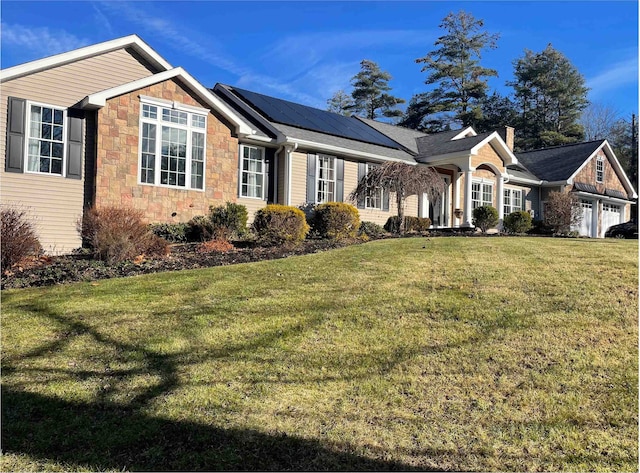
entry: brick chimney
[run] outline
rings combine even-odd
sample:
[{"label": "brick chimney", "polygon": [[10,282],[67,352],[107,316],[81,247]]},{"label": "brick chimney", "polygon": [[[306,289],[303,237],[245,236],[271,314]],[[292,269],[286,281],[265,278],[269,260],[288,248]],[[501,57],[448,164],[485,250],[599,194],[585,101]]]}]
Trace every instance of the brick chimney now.
[{"label": "brick chimney", "polygon": [[502,129],[498,130],[498,133],[505,142],[508,148],[513,152],[514,148],[514,142],[515,128],[508,126],[506,126]]}]

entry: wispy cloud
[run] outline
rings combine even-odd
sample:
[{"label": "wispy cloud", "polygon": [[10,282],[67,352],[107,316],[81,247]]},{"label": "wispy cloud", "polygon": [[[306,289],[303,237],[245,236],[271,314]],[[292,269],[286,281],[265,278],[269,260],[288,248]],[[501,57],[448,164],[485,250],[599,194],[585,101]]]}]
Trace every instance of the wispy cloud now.
[{"label": "wispy cloud", "polygon": [[627,86],[638,83],[638,58],[636,53],[626,60],[615,63],[607,67],[603,67],[603,71],[597,75],[587,79],[587,85],[590,89],[590,96],[593,98],[599,97],[608,91],[617,89],[621,87]]},{"label": "wispy cloud", "polygon": [[32,27],[16,24],[11,24],[2,22],[0,28],[0,36],[3,48],[20,48],[23,52],[24,57],[30,56],[37,58],[48,56],[68,51],[88,45],[92,42],[87,39],[78,37],[63,30],[56,29],[52,29],[45,27]]},{"label": "wispy cloud", "polygon": [[113,28],[109,20],[99,8],[96,3],[92,2],[91,5],[94,11],[94,17],[97,23],[103,31],[105,31],[111,37],[115,36]]}]

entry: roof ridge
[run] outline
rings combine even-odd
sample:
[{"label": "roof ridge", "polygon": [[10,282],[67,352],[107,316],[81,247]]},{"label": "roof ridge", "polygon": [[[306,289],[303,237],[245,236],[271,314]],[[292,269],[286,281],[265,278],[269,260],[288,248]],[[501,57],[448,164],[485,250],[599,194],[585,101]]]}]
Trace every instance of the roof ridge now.
[{"label": "roof ridge", "polygon": [[549,147],[525,151],[520,151],[515,154],[523,154],[551,150],[561,148],[588,144],[593,143],[606,141],[606,139],[599,139],[597,140],[593,140],[575,143],[571,143],[562,145],[558,145]]}]

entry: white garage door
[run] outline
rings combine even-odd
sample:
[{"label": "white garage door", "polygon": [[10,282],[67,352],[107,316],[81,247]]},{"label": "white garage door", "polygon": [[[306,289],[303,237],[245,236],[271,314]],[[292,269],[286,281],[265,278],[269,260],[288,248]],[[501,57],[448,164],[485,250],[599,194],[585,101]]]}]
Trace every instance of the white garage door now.
[{"label": "white garage door", "polygon": [[581,200],[580,202],[582,210],[582,219],[579,225],[571,229],[577,231],[580,235],[589,237],[592,236],[592,211],[593,205],[591,201]]},{"label": "white garage door", "polygon": [[604,237],[604,234],[609,227],[617,224],[622,223],[622,211],[621,206],[610,204],[604,203],[603,206],[602,216],[601,237]]}]

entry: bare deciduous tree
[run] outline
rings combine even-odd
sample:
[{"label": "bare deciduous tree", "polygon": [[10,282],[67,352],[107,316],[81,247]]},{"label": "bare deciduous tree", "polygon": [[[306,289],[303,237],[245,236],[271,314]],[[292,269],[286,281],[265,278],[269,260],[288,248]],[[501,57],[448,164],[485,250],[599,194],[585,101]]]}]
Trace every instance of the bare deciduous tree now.
[{"label": "bare deciduous tree", "polygon": [[554,234],[567,234],[571,231],[571,227],[580,224],[582,217],[582,210],[578,199],[575,194],[571,193],[557,192],[554,191],[549,194],[548,199],[545,203],[544,212],[544,220],[545,224],[553,228]]},{"label": "bare deciduous tree", "polygon": [[583,126],[585,135],[585,140],[590,141],[601,139],[610,139],[615,126],[618,121],[619,113],[612,107],[599,103],[591,103],[588,107],[583,110],[579,123]]},{"label": "bare deciduous tree", "polygon": [[445,189],[445,181],[433,168],[421,164],[415,165],[399,162],[388,162],[381,165],[370,168],[368,173],[361,179],[356,187],[349,196],[350,200],[354,202],[367,197],[375,188],[382,188],[386,192],[395,194],[397,209],[400,225],[400,233],[404,232],[405,228],[404,215],[404,204],[407,197],[425,192],[431,202],[436,202]]}]

